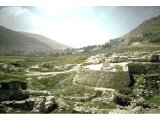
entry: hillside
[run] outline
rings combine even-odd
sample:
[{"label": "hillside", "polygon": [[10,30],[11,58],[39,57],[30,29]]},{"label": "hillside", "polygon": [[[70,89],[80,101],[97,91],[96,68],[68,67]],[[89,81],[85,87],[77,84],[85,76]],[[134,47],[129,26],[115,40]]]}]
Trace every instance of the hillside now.
[{"label": "hillside", "polygon": [[129,43],[138,42],[143,42],[145,41],[149,43],[156,43],[156,44],[158,43],[159,45],[160,41],[160,16],[156,16],[158,17],[155,17],[145,21],[141,24],[126,35],[126,36],[129,40]]},{"label": "hillside", "polygon": [[[28,35],[23,34],[19,32],[11,30],[2,26],[0,26],[0,55],[18,55],[41,56],[45,54],[48,54],[55,53],[56,50],[54,49],[61,48],[61,50],[63,45],[57,43],[57,42],[53,42],[52,44],[48,45],[49,43],[49,40],[45,37],[38,35],[35,34],[33,35],[29,33],[28,34]],[[42,41],[44,40],[48,41],[46,44]],[[53,44],[55,43],[55,45]]]},{"label": "hillside", "polygon": [[23,34],[29,37],[31,37],[43,43],[48,45],[49,46],[53,49],[64,49],[68,48],[68,47],[51,39],[41,35],[37,34],[30,33],[24,32],[20,32]]},{"label": "hillside", "polygon": [[149,44],[153,43],[151,44],[160,44],[160,16],[158,16],[147,20],[143,22],[134,29],[129,32],[129,33],[122,36],[116,39],[111,40],[111,43],[116,44],[114,43],[125,42],[130,45],[131,44],[134,42],[140,42]]}]

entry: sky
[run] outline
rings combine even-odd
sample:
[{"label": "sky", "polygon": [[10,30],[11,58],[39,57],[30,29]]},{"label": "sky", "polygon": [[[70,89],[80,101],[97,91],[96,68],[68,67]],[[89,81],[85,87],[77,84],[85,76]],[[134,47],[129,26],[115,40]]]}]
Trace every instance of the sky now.
[{"label": "sky", "polygon": [[58,5],[52,5],[48,6],[0,6],[0,25],[18,31],[22,31],[40,34],[50,38],[58,42],[77,48],[89,45],[101,44],[105,43],[111,39],[119,37],[127,33],[136,27],[145,20],[156,16],[160,15],[160,7],[142,6],[137,7],[135,6],[130,7],[124,6],[126,7],[118,6],[74,6],[70,5],[68,6],[62,5],[56,6]]}]

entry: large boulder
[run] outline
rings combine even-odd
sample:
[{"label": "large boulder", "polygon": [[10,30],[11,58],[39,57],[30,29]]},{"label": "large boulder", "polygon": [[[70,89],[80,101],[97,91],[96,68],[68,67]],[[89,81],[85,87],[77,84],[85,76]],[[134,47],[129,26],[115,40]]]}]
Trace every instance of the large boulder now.
[{"label": "large boulder", "polygon": [[32,112],[35,113],[47,113],[52,112],[56,107],[57,109],[57,104],[56,104],[54,96],[41,96],[34,98],[34,100],[35,101],[34,106]]}]

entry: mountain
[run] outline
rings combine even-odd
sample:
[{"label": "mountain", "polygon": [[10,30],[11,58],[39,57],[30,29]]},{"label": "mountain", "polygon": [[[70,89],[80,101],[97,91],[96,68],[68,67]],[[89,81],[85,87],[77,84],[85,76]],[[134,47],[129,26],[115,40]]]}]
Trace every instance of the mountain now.
[{"label": "mountain", "polygon": [[[11,30],[2,26],[0,26],[0,55],[27,55],[36,56],[46,54],[53,54],[58,51],[57,48],[59,49],[66,48],[63,45],[55,41],[51,42],[51,39],[47,39],[46,37],[39,35],[28,33],[23,33]],[[46,42],[46,44],[44,40],[48,41]],[[51,43],[50,45],[48,44]]]},{"label": "mountain", "polygon": [[69,48],[67,46],[57,42],[51,39],[41,35],[37,34],[30,33],[24,32],[20,32],[23,34],[27,36],[35,39],[43,43],[48,45],[49,46],[53,49],[64,49]]},{"label": "mountain", "polygon": [[150,44],[150,43],[155,44],[160,44],[160,14],[159,16],[149,19],[145,21],[140,24],[134,29],[129,32],[129,33],[122,36],[118,38],[111,40],[111,43],[126,43],[130,45],[131,44],[135,42],[138,42]]}]

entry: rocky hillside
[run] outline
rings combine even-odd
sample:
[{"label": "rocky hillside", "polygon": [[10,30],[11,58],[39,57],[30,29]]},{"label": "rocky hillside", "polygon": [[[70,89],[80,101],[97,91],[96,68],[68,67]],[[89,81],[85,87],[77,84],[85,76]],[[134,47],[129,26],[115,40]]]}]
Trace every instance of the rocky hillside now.
[{"label": "rocky hillside", "polygon": [[[61,49],[66,47],[57,42],[51,42],[51,40],[46,38],[46,37],[34,34],[26,33],[27,35],[21,33],[16,31],[11,30],[2,26],[0,26],[0,55],[28,55],[35,56],[42,55],[48,53],[46,54],[54,53],[55,49]],[[47,41],[46,43],[44,42]]]},{"label": "rocky hillside", "polygon": [[152,18],[145,21],[139,25],[134,29],[132,30],[127,34],[116,39],[111,40],[111,43],[116,44],[114,43],[125,42],[129,44],[129,45],[135,42],[139,42],[148,43],[160,44],[160,16],[159,16]]}]

